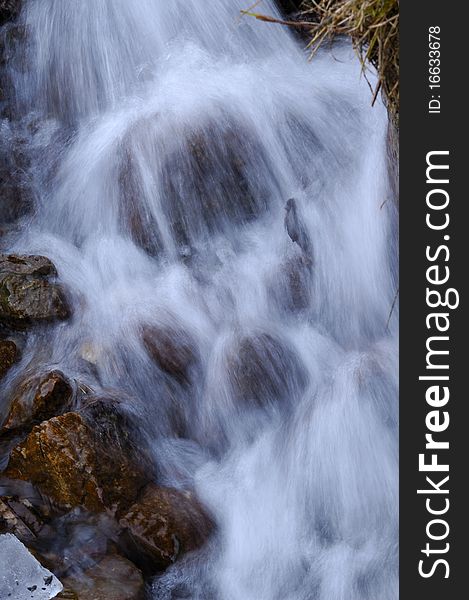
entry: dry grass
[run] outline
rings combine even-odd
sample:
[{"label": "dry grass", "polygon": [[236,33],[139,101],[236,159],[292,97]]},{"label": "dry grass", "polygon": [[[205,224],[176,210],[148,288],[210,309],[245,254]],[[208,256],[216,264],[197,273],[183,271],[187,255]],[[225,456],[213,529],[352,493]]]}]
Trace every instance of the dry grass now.
[{"label": "dry grass", "polygon": [[391,117],[395,124],[398,125],[399,107],[399,0],[304,0],[302,13],[305,18],[312,17],[313,23],[311,29],[312,38],[309,45],[314,53],[319,46],[326,40],[330,40],[337,36],[349,36],[362,61],[364,69],[367,62],[372,64],[376,68],[378,75],[378,84],[373,93],[375,98],[381,88]]},{"label": "dry grass", "polygon": [[309,45],[313,55],[325,41],[330,41],[339,36],[346,36],[350,37],[363,65],[366,74],[366,65],[370,63],[375,67],[378,74],[378,84],[373,91],[373,102],[381,89],[392,123],[397,127],[399,114],[399,0],[304,0],[300,5],[300,17],[292,21],[281,21],[252,11],[253,8],[261,4],[260,0],[244,13],[265,21],[274,22],[306,30],[312,36]]}]

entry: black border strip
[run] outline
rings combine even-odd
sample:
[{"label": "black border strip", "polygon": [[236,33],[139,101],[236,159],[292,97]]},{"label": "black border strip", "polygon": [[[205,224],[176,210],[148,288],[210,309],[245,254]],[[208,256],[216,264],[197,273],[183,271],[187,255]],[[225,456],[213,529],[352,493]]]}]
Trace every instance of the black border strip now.
[{"label": "black border strip", "polygon": [[[400,24],[401,66],[400,161],[400,226],[401,234],[400,257],[400,326],[401,330],[400,359],[401,370],[400,401],[400,600],[458,599],[467,595],[466,581],[469,533],[467,509],[469,505],[465,490],[469,485],[469,422],[467,407],[469,401],[465,380],[468,365],[465,316],[469,230],[464,219],[469,201],[466,179],[469,169],[465,163],[469,152],[466,146],[468,98],[466,81],[469,70],[466,47],[468,19],[467,3],[405,0],[401,4]],[[429,89],[429,41],[429,27],[440,27],[441,88]],[[444,292],[450,287],[458,291],[460,302],[458,309],[429,308],[426,298],[426,287]],[[446,411],[450,420],[448,429],[432,435],[434,440],[449,441],[449,449],[426,450],[427,415],[436,409],[439,416],[428,417],[430,426],[444,425]],[[446,405],[430,406],[426,399],[427,388],[438,384],[449,387],[450,397]],[[449,179],[449,183],[426,183],[427,153],[432,151],[448,151],[449,155],[433,155],[431,161],[449,165],[449,171],[430,171],[430,179]],[[449,350],[449,354],[430,357],[435,365],[449,364],[449,369],[428,369],[426,342],[430,336],[448,336],[448,341],[430,341],[432,349]],[[428,209],[427,194],[432,189],[444,189],[449,197],[448,207],[440,211]],[[439,464],[449,464],[449,471],[419,472],[419,454],[425,453],[425,463],[429,462],[434,451]],[[426,317],[433,312],[447,313],[450,326],[446,333],[436,331],[436,319],[431,318],[427,329]],[[431,219],[443,221],[446,211],[450,219],[448,228],[433,231],[426,223],[426,213],[432,213]],[[435,265],[439,268],[430,272],[430,277],[446,275],[449,266],[449,281],[444,284],[433,285],[427,281],[427,268]],[[418,494],[417,489],[433,489],[426,476],[448,493]],[[437,541],[428,538],[427,527],[434,537],[445,536],[445,523],[428,524],[434,519],[447,521],[449,529],[447,536]],[[429,101],[438,97],[441,102],[440,112],[429,113]],[[449,381],[419,380],[419,376],[449,376]],[[436,192],[430,195],[430,202],[444,201],[446,193]],[[448,246],[449,254],[443,248],[432,261],[426,257],[426,247],[433,258],[440,246]],[[448,506],[448,511],[440,515],[431,515],[427,509],[442,510]],[[422,559],[421,570],[432,575],[425,578],[419,574],[419,563]],[[428,542],[431,550],[427,555],[422,552]],[[444,562],[434,565],[438,559],[447,560],[448,568]],[[448,474],[450,479],[439,485]],[[457,298],[453,292],[451,302]]]}]

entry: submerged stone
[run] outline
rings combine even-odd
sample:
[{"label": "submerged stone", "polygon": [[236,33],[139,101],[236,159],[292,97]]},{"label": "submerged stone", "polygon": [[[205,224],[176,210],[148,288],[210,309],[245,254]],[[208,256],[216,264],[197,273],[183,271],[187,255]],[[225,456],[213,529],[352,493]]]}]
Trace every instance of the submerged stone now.
[{"label": "submerged stone", "polygon": [[121,225],[124,234],[128,235],[133,241],[151,256],[157,256],[162,249],[162,241],[157,221],[152,213],[148,204],[144,200],[144,187],[138,165],[129,147],[123,147],[119,159],[119,179],[120,201],[119,208]]},{"label": "submerged stone", "polygon": [[5,183],[3,178],[0,174],[1,181],[0,202],[0,223],[2,226],[12,224],[25,215],[30,211],[33,202],[28,194],[28,191],[17,185],[9,183]]},{"label": "submerged stone", "polygon": [[192,367],[199,359],[197,348],[194,340],[185,331],[169,327],[145,326],[142,332],[142,337],[145,348],[150,356],[160,369],[181,383],[187,383],[190,379],[190,372]]},{"label": "submerged stone", "polygon": [[18,46],[24,43],[24,30],[17,26],[11,26],[0,32],[0,118],[2,122],[2,132],[0,136],[0,225],[9,227],[13,227],[16,222],[33,211],[35,196],[31,165],[28,135],[21,131],[17,123],[11,127],[7,122],[15,121],[17,109],[17,96],[15,86],[15,73],[22,69],[19,57]]},{"label": "submerged stone", "polygon": [[144,596],[144,583],[142,574],[132,562],[118,555],[113,555],[104,558],[94,566],[83,573],[67,577],[62,581],[66,589],[57,597],[60,599],[73,598],[77,600],[142,600]]},{"label": "submerged stone", "polygon": [[161,146],[158,127],[158,116],[154,116],[131,126],[118,151],[118,167],[120,223],[124,233],[152,256],[166,249],[163,234],[167,227],[183,261],[188,249],[192,252],[211,235],[221,233],[232,236],[234,227],[245,225],[266,213],[272,185],[276,183],[276,175],[269,162],[261,141],[240,122],[221,123],[213,120],[195,131],[191,128],[181,134],[177,142],[169,148]]},{"label": "submerged stone", "polygon": [[264,149],[259,140],[239,123],[233,123],[228,126],[212,122],[203,129],[189,133],[184,144],[168,156],[162,167],[161,177],[166,201],[164,205],[165,212],[178,246],[191,246],[207,236],[219,233],[231,235],[235,226],[245,225],[262,215],[267,209],[271,187],[276,179],[268,163]]},{"label": "submerged stone", "polygon": [[273,275],[270,284],[271,293],[281,311],[287,311],[293,313],[297,313],[307,309],[311,306],[312,298],[312,290],[313,272],[311,259],[300,252],[299,252],[287,258],[285,261]]},{"label": "submerged stone", "polygon": [[235,398],[244,403],[253,403],[261,407],[280,401],[290,401],[301,393],[307,384],[307,372],[298,355],[286,342],[282,341],[267,333],[243,336],[233,347],[228,357],[229,376]]}]

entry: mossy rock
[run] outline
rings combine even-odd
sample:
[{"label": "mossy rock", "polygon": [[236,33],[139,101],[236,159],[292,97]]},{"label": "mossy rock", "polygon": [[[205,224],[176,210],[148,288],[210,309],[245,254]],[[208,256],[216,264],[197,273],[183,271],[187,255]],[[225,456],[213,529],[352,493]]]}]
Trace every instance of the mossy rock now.
[{"label": "mossy rock", "polygon": [[50,278],[56,276],[56,271],[54,266],[46,257],[36,256],[0,255],[0,324],[12,329],[23,330],[35,324],[67,319],[70,315],[70,309],[62,286]]},{"label": "mossy rock", "polygon": [[10,369],[20,358],[20,353],[15,343],[11,340],[0,340],[0,380],[5,376]]}]

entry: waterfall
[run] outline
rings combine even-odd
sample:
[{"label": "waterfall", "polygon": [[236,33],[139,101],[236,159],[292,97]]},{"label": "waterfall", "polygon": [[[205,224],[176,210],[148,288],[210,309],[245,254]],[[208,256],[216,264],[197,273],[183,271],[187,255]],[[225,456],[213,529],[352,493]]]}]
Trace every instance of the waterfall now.
[{"label": "waterfall", "polygon": [[[370,89],[351,48],[345,43],[321,50],[311,62],[302,42],[284,27],[260,22],[239,13],[250,3],[243,0],[26,0],[20,17],[29,35],[15,49],[25,68],[12,64],[18,126],[26,139],[36,207],[19,234],[11,237],[8,251],[50,256],[72,300],[73,318],[31,336],[23,361],[41,353],[41,360],[104,389],[118,390],[144,425],[140,433],[154,453],[160,484],[194,490],[212,515],[216,528],[210,542],[201,550],[182,559],[153,581],[154,600],[178,598],[229,600],[393,600],[397,598],[398,473],[397,417],[397,310],[389,317],[396,291],[396,207],[389,187],[386,148],[387,114],[379,99],[372,108]],[[155,337],[167,351],[155,366]],[[262,11],[278,16],[273,0],[262,3]]]}]

